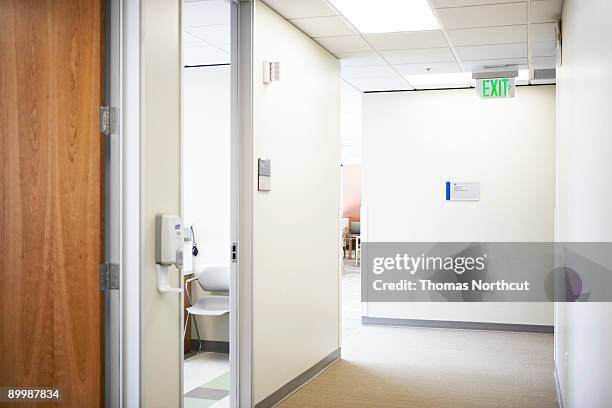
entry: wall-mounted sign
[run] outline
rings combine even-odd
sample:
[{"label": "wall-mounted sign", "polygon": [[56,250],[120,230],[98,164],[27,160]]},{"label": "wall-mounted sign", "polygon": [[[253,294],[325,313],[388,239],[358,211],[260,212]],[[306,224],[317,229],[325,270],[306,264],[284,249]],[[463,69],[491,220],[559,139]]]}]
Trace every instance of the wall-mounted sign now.
[{"label": "wall-mounted sign", "polygon": [[259,158],[258,161],[258,191],[271,191],[271,160],[263,159]]},{"label": "wall-mounted sign", "polygon": [[447,181],[445,184],[445,193],[446,201],[480,201],[480,183],[476,182],[460,183]]},{"label": "wall-mounted sign", "polygon": [[515,78],[492,78],[490,79],[478,79],[476,83],[476,89],[479,96],[484,99],[499,98],[515,98]]}]

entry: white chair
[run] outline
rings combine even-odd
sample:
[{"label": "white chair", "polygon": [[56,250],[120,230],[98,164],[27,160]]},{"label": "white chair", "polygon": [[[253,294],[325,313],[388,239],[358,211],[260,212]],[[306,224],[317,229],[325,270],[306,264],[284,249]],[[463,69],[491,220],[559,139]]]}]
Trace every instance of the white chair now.
[{"label": "white chair", "polygon": [[[191,301],[190,291],[188,286],[186,286],[186,292],[189,302],[191,306],[186,309],[187,313],[187,317],[185,321],[183,336],[185,337],[187,325],[190,316],[207,316],[216,317],[228,314],[230,310],[229,297],[230,267],[211,266],[213,267],[207,267],[196,277],[186,280],[187,285],[196,280],[204,291],[211,292],[226,292],[228,295],[205,295],[198,299],[194,305]],[[193,319],[194,324],[198,340],[198,351],[200,351],[201,345],[201,340],[197,320]]]}]

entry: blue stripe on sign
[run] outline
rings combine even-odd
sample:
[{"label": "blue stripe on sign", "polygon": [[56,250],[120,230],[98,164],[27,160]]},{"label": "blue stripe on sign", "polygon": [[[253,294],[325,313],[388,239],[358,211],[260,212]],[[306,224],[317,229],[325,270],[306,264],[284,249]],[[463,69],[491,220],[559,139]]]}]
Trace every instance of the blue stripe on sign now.
[{"label": "blue stripe on sign", "polygon": [[450,201],[451,197],[450,198],[451,188],[451,184],[448,180],[446,183],[446,200],[449,201]]}]

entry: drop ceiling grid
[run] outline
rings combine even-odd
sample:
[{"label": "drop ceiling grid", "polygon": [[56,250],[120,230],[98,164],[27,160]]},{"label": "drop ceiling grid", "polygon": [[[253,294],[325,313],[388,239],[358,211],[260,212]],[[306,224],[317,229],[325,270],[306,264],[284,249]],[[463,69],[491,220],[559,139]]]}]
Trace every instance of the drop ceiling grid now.
[{"label": "drop ceiling grid", "polygon": [[183,61],[186,66],[220,64],[230,63],[230,10],[229,3],[224,0],[185,0],[183,7]]},{"label": "drop ceiling grid", "polygon": [[518,64],[523,68],[546,67],[552,63],[553,68],[556,42],[555,22],[559,17],[563,0],[430,0],[442,29],[430,31],[372,34],[360,33],[351,23],[326,0],[263,0],[273,9],[340,59],[342,63],[344,80],[363,91],[412,89],[404,76],[425,73],[427,67],[438,73],[460,72],[464,65],[464,70],[469,71],[478,66],[501,64]]}]

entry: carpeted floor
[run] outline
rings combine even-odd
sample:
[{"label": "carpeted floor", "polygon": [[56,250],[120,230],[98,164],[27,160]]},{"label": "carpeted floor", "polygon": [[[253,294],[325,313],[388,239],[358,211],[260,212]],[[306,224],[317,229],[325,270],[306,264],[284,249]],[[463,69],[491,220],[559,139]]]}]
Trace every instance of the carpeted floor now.
[{"label": "carpeted floor", "polygon": [[281,404],[281,408],[372,408],[376,407],[439,408],[557,408],[553,375],[553,339],[552,335],[429,329],[360,326],[343,343],[343,359],[334,364]]}]

